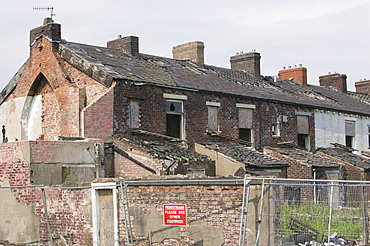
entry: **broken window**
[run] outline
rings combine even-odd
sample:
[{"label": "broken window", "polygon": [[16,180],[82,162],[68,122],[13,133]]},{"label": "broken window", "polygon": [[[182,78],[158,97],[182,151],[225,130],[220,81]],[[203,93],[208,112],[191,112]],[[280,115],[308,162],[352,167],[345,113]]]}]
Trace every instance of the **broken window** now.
[{"label": "broken window", "polygon": [[208,131],[218,131],[219,129],[219,125],[218,112],[219,108],[218,106],[208,105],[208,125],[207,127]]},{"label": "broken window", "polygon": [[183,101],[167,100],[166,103],[166,135],[169,136],[182,139],[183,135]]},{"label": "broken window", "polygon": [[279,117],[275,116],[273,116],[272,119],[272,135],[275,136],[280,136],[280,131],[279,127],[280,127]]},{"label": "broken window", "polygon": [[140,119],[140,100],[136,99],[130,99],[129,102],[129,114],[127,122],[127,126],[135,128],[139,127]]},{"label": "broken window", "polygon": [[308,116],[297,115],[297,124],[298,140],[298,144],[299,146],[308,150],[309,150],[309,125],[308,120],[309,120]]},{"label": "broken window", "polygon": [[246,141],[251,142],[252,142],[252,131],[253,115],[253,111],[252,109],[242,108],[238,108],[239,118],[239,138]]},{"label": "broken window", "polygon": [[355,128],[355,122],[353,121],[347,121],[346,119],[345,124],[345,145],[352,148],[354,146]]}]

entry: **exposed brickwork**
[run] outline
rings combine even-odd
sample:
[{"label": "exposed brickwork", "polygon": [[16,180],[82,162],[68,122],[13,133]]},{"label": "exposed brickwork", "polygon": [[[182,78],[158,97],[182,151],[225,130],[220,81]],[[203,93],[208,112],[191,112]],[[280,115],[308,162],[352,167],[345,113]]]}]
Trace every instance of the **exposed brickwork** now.
[{"label": "exposed brickwork", "polygon": [[348,92],[347,91],[347,76],[343,74],[335,73],[336,74],[332,74],[321,76],[320,75],[319,80],[320,86],[322,86],[329,87],[344,93]]},{"label": "exposed brickwork", "polygon": [[[220,130],[225,134],[235,137],[239,137],[238,122],[238,110],[236,103],[256,105],[253,111],[253,139],[254,145],[258,150],[263,146],[270,145],[274,145],[278,142],[292,142],[297,144],[298,140],[296,110],[313,114],[309,118],[309,142],[312,150],[314,149],[315,143],[313,110],[268,102],[249,100],[239,98],[229,97],[211,94],[200,93],[146,86],[135,86],[119,83],[115,89],[115,98],[120,100],[114,100],[114,133],[120,135],[130,134],[134,130],[138,128],[129,128],[127,125],[129,102],[129,98],[141,99],[141,122],[139,129],[166,135],[166,119],[165,104],[166,100],[162,93],[186,95],[188,99],[183,101],[184,111],[185,137],[191,148],[195,142],[201,143],[224,140],[209,136],[207,132],[208,115],[206,102],[220,102],[219,113]],[[283,116],[287,116],[287,122],[281,122],[280,127],[280,136],[272,136],[272,116]]]},{"label": "exposed brickwork", "polygon": [[[126,142],[120,141],[115,141],[115,145],[125,151],[129,156],[145,165],[146,166],[156,171],[156,175],[160,175],[160,171],[162,170],[162,162],[149,154],[148,152],[136,145],[130,144]],[[115,152],[115,177],[136,177],[154,175],[153,173],[143,168],[137,164]]]},{"label": "exposed brickwork", "polygon": [[357,93],[370,94],[370,80],[365,80],[363,81],[355,82],[355,88]]},{"label": "exposed brickwork", "polygon": [[[69,244],[91,245],[92,240],[91,217],[89,210],[91,191],[88,189],[72,190],[50,189],[46,187],[45,192],[48,212],[51,230],[57,243],[60,241],[59,235],[65,236]],[[15,143],[3,144],[0,145],[0,157],[2,161],[0,164],[0,187],[7,181],[12,186],[30,186],[30,163],[23,158],[23,151],[28,142],[13,142]],[[33,187],[11,189],[12,193],[19,203],[34,206],[34,213],[40,217],[40,226],[39,230],[40,236],[41,245],[48,245],[47,241],[49,238],[41,190],[40,187]],[[47,142],[39,142],[44,144],[37,145],[38,151],[33,152],[35,157],[46,160],[50,158],[49,151],[53,144],[47,144]],[[44,149],[46,155],[40,156]],[[24,226],[37,226],[35,224]],[[32,149],[36,149],[35,145]]]},{"label": "exposed brickwork", "polygon": [[251,75],[257,78],[261,77],[260,66],[260,61],[261,57],[260,53],[253,51],[251,52],[238,54],[230,58],[231,69],[233,69],[247,72]]},{"label": "exposed brickwork", "polygon": [[104,139],[108,136],[111,136],[113,131],[113,107],[112,109],[113,101],[113,86],[110,91],[109,91],[104,95],[100,97],[97,101],[93,102],[82,111],[83,119],[84,137],[93,138],[100,138]]},{"label": "exposed brickwork", "polygon": [[278,76],[282,79],[290,79],[296,82],[298,82],[302,84],[307,84],[307,69],[304,67],[294,67],[296,68],[291,68],[279,71]]},{"label": "exposed brickwork", "polygon": [[[224,243],[230,245],[237,245],[239,237],[241,199],[243,191],[243,186],[237,185],[232,186],[224,185],[211,185],[171,186],[161,185],[163,186],[149,186],[129,187],[129,205],[141,208],[148,214],[154,213],[163,214],[163,204],[179,203],[187,205],[187,217],[188,223],[195,221],[203,221],[211,227],[221,228],[224,239]],[[189,232],[187,227],[180,227],[181,239],[181,243],[186,243],[189,245],[195,245],[193,239],[189,237]],[[120,223],[120,234],[125,235],[124,223]],[[136,245],[147,245],[149,242],[145,238]],[[163,244],[152,244],[155,245],[175,245],[170,242]],[[151,208],[155,206],[156,210],[154,212]],[[186,245],[184,244],[175,244],[178,245]]]}]

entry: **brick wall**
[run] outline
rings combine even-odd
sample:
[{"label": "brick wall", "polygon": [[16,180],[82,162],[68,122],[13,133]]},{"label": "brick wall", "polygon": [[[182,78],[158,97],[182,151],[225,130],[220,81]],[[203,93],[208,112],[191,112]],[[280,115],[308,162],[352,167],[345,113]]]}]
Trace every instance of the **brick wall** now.
[{"label": "brick wall", "polygon": [[113,107],[112,109],[113,101],[113,86],[106,94],[101,96],[98,100],[94,101],[89,105],[82,111],[83,117],[83,132],[84,132],[83,136],[89,138],[100,138],[104,139],[107,137],[112,135],[113,129]]},{"label": "brick wall", "polygon": [[[166,99],[163,97],[163,93],[183,95],[187,95],[187,100],[183,100],[184,112],[185,137],[191,148],[195,142],[199,143],[225,141],[216,137],[212,137],[207,134],[208,113],[207,109],[206,102],[216,102],[220,103],[219,112],[219,118],[220,130],[225,134],[235,137],[239,137],[238,123],[238,109],[235,105],[238,103],[256,105],[253,111],[253,127],[252,131],[254,146],[258,149],[268,145],[274,145],[279,142],[292,142],[297,144],[298,140],[296,111],[301,111],[313,114],[311,110],[294,106],[261,101],[257,101],[211,94],[185,91],[148,86],[135,86],[122,83],[118,83],[115,89],[114,114],[114,132],[118,135],[122,135],[131,134],[132,131],[138,129],[166,135],[166,118],[165,105]],[[141,122],[138,128],[131,128],[127,126],[129,102],[129,98],[140,99]],[[280,127],[280,136],[272,136],[272,116],[283,116],[287,116],[287,122],[281,122]],[[314,117],[310,115],[309,120],[310,141],[311,150],[315,147]]]},{"label": "brick wall", "polygon": [[[7,237],[8,234],[3,232],[9,230],[9,226],[25,233],[30,233],[36,229],[36,234],[37,240],[41,242],[39,245],[50,245],[46,242],[49,237],[45,215],[45,211],[40,187],[28,187],[32,185],[30,181],[31,174],[30,164],[26,159],[28,142],[16,142],[0,145],[0,158],[2,161],[0,164],[0,186],[24,186],[22,187],[7,189],[0,189],[1,194],[11,198],[15,198],[17,202],[11,207],[13,217],[0,221],[0,243],[6,241],[18,243],[23,239],[28,237],[25,235],[18,235],[12,238]],[[49,189],[53,187],[45,187],[46,200],[51,230],[55,241],[60,243],[60,235],[64,236],[70,243],[77,243],[83,245],[91,245],[92,240],[91,219],[91,210],[90,189],[73,189],[69,190],[55,189]],[[45,160],[50,159],[50,149],[54,146],[49,144],[39,146],[39,151],[35,151],[34,155],[38,156],[39,160]],[[0,202],[2,207],[9,205],[9,199],[4,199]],[[27,205],[28,212],[20,205]],[[39,156],[43,153],[42,149],[45,151],[43,157]],[[23,241],[23,243],[32,243],[29,241]],[[30,217],[35,218],[32,220],[26,219]],[[55,186],[52,188],[60,188],[60,186]],[[6,215],[0,215],[3,219]],[[32,238],[36,235],[28,235]]]},{"label": "brick wall", "polygon": [[84,74],[61,59],[56,51],[58,44],[49,42],[47,38],[40,38],[31,46],[30,57],[27,62],[22,76],[21,76],[16,88],[12,92],[5,100],[8,101],[21,97],[42,95],[42,135],[39,139],[49,140],[53,140],[55,136],[80,136],[80,114],[81,110],[93,101],[105,94],[109,89],[98,82],[90,78],[88,75]]}]

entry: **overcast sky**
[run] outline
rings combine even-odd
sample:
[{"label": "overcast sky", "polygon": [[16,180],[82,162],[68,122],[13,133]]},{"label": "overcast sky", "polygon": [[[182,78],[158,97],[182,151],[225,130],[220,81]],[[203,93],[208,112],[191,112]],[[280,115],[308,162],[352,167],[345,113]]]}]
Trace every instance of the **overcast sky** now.
[{"label": "overcast sky", "polygon": [[205,45],[205,60],[206,64],[230,68],[229,58],[238,52],[256,50],[261,53],[261,71],[263,75],[276,75],[283,66],[292,66],[301,64],[308,69],[308,84],[318,84],[318,76],[336,72],[347,75],[348,89],[354,91],[354,82],[370,77],[370,51],[369,46],[370,0],[200,0],[178,1],[174,0],[79,0],[0,0],[0,87],[3,88],[29,56],[29,30],[43,24],[43,18],[50,15],[50,11],[34,11],[32,7],[47,6],[54,6],[54,20],[62,25],[62,38],[70,41],[101,46],[105,46],[107,41],[114,39],[119,35],[134,35],[139,37],[140,53],[172,57],[172,46],[192,41],[203,41]]}]

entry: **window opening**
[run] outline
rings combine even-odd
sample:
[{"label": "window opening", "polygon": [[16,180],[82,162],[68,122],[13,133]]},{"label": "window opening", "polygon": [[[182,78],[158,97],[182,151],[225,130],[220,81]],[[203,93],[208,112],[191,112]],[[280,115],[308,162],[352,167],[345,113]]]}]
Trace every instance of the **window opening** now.
[{"label": "window opening", "polygon": [[274,136],[278,136],[280,135],[280,131],[279,127],[280,123],[279,122],[279,118],[275,116],[273,117],[272,118],[272,135]]},{"label": "window opening", "polygon": [[181,101],[177,101],[167,100],[166,103],[166,135],[169,136],[182,139],[183,137],[183,102]]},{"label": "window opening", "polygon": [[349,147],[353,148],[354,146],[355,128],[355,122],[353,121],[347,121],[346,119],[345,124],[345,144],[348,148]]},{"label": "window opening", "polygon": [[253,115],[253,111],[252,109],[240,108],[238,109],[239,117],[239,138],[246,141],[251,142],[252,142],[252,131]]}]

